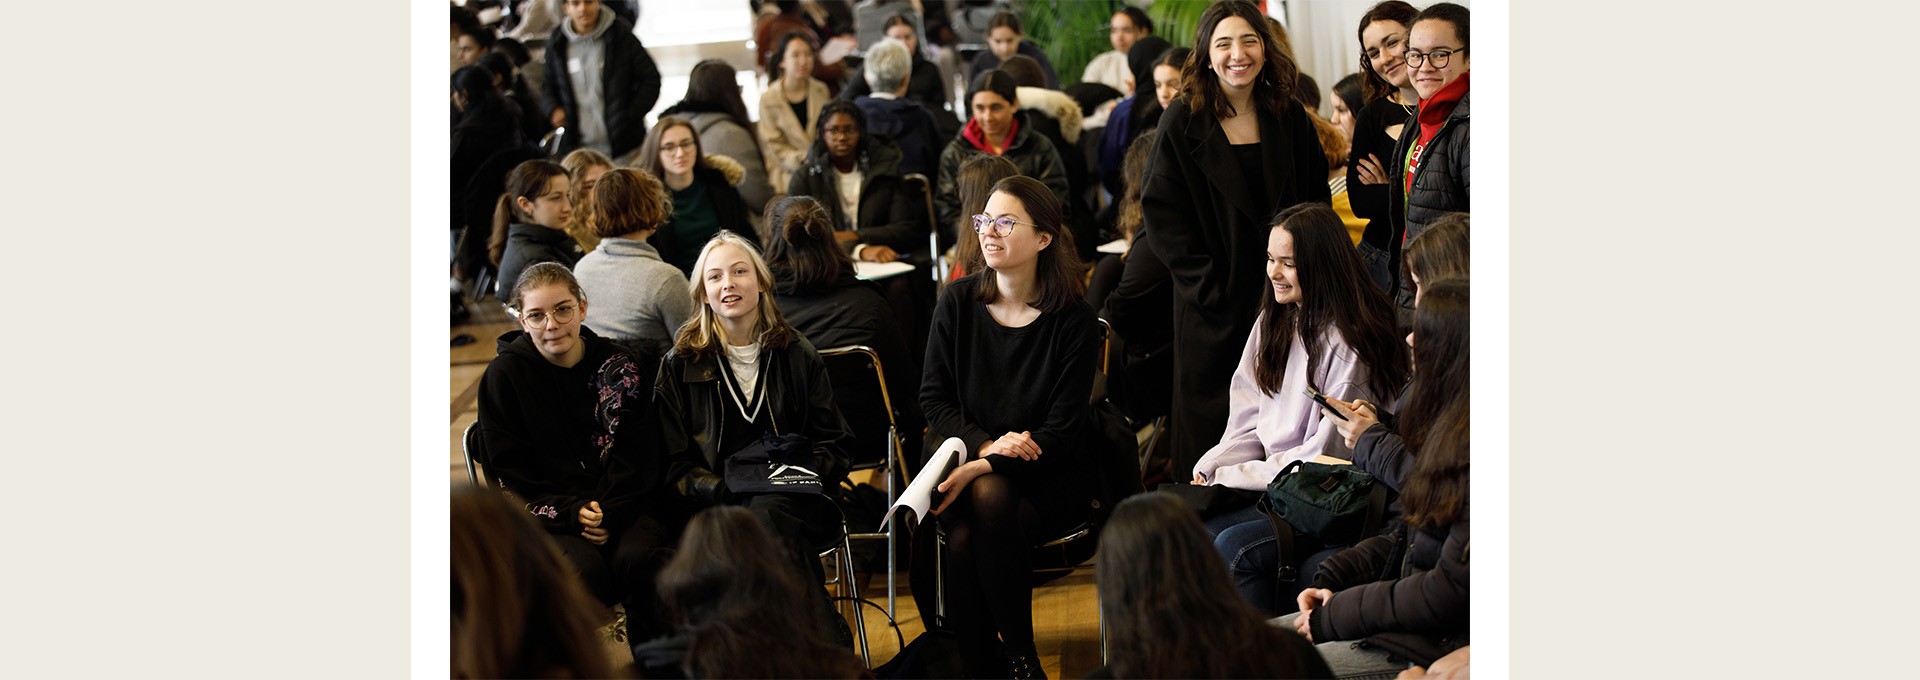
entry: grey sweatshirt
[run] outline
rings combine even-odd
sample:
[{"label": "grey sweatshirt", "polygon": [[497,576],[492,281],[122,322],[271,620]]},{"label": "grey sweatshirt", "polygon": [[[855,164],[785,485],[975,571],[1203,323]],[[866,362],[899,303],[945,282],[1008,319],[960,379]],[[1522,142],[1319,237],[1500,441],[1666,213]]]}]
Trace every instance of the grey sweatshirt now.
[{"label": "grey sweatshirt", "polygon": [[574,273],[588,299],[585,325],[601,335],[620,341],[634,344],[658,355],[671,348],[674,335],[694,310],[687,279],[676,267],[663,261],[656,248],[642,241],[623,238],[608,238],[574,265]]},{"label": "grey sweatshirt", "polygon": [[616,19],[616,14],[602,7],[596,28],[584,36],[576,32],[570,19],[561,20],[563,34],[568,38],[567,51],[569,63],[565,65],[575,96],[579,120],[568,120],[568,124],[578,136],[582,147],[589,148],[611,155],[610,136],[606,125],[603,81],[606,42],[603,38]]}]

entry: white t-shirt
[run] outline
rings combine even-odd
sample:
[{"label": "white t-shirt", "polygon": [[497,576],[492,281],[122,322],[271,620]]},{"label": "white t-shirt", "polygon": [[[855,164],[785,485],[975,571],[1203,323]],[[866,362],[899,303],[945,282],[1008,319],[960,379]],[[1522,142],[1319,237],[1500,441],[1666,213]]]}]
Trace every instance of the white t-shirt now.
[{"label": "white t-shirt", "polygon": [[863,177],[857,165],[852,172],[843,173],[835,169],[834,173],[837,181],[840,206],[848,221],[848,226],[858,226],[859,194]]}]

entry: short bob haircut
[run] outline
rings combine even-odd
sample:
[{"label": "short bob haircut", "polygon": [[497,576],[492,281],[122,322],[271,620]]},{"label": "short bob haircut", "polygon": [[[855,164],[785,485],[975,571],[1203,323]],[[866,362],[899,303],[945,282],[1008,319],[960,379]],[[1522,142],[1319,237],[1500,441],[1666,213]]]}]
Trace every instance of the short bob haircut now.
[{"label": "short bob haircut", "polygon": [[[1419,12],[1414,6],[1402,0],[1386,0],[1373,6],[1360,18],[1356,36],[1361,46],[1360,65],[1363,78],[1364,103],[1347,102],[1352,107],[1357,108],[1395,92],[1396,88],[1374,71],[1371,62],[1365,51],[1364,32],[1372,23],[1384,21],[1401,24],[1403,32],[1411,28],[1412,21]],[[1403,49],[1407,36],[1402,35]]]},{"label": "short bob haircut", "polygon": [[1191,109],[1196,112],[1204,112],[1219,120],[1226,120],[1234,114],[1217,75],[1210,70],[1210,41],[1217,26],[1229,17],[1239,17],[1248,24],[1261,41],[1264,61],[1253,87],[1252,103],[1260,114],[1278,119],[1282,117],[1283,107],[1291,105],[1300,70],[1286,45],[1277,38],[1260,8],[1247,0],[1223,0],[1208,7],[1202,15],[1194,37],[1193,54],[1182,70],[1182,88]]},{"label": "short bob haircut", "polygon": [[884,38],[867,51],[864,65],[863,78],[872,91],[878,93],[892,93],[904,84],[912,72],[912,56],[904,43],[894,38]]},{"label": "short bob haircut", "polygon": [[589,227],[593,234],[602,238],[621,237],[643,231],[657,229],[671,217],[673,208],[670,197],[660,179],[633,168],[615,168],[602,176],[595,190]]},{"label": "short bob haircut", "polygon": [[[1023,174],[1000,179],[989,194],[1006,194],[1020,201],[1037,231],[1051,237],[1050,243],[1039,251],[1036,264],[1034,297],[1026,304],[1045,313],[1059,311],[1084,298],[1085,269],[1079,259],[1072,235],[1065,227],[1065,215],[1057,198],[1045,184]],[[982,267],[978,273],[977,302],[990,304],[998,300],[997,273],[989,267]]]},{"label": "short bob haircut", "polygon": [[770,234],[767,259],[781,294],[807,291],[825,287],[854,275],[854,264],[834,239],[834,228],[828,212],[813,197],[798,195],[781,198],[767,211]]},{"label": "short bob haircut", "polygon": [[579,303],[583,306],[587,304],[587,299],[582,288],[573,274],[567,267],[556,262],[539,262],[524,269],[514,284],[507,306],[517,311],[522,309],[525,292],[550,285],[564,285]]},{"label": "short bob haircut", "polygon": [[775,305],[772,274],[758,248],[749,240],[730,230],[723,229],[704,245],[691,270],[688,293],[696,308],[695,312],[679,330],[673,351],[693,361],[710,354],[717,354],[730,340],[711,307],[706,303],[704,283],[707,260],[720,245],[733,245],[745,252],[752,265],[759,286],[756,327],[757,338],[764,350],[786,348],[792,336],[792,330]]},{"label": "short bob haircut", "polygon": [[676,116],[662,116],[649,131],[642,146],[640,164],[647,172],[664,181],[664,165],[660,159],[661,139],[666,132],[676,128],[686,128],[692,136],[696,158],[694,166],[694,170],[707,165],[703,146],[697,130],[687,118]]}]

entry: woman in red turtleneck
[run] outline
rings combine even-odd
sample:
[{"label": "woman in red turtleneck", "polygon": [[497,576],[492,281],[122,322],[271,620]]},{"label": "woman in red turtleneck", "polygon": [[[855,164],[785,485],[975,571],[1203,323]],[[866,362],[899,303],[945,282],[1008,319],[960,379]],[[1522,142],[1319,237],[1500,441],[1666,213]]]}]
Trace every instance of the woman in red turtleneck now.
[{"label": "woman in red turtleneck", "polygon": [[[1469,11],[1460,5],[1441,2],[1423,10],[1411,21],[1405,59],[1412,85],[1420,97],[1414,124],[1402,133],[1392,158],[1386,159],[1389,176],[1389,213],[1395,232],[1392,242],[1393,273],[1399,278],[1400,247],[1446,212],[1470,212]],[[1401,306],[1411,310],[1410,284],[1402,279],[1396,285]]]}]

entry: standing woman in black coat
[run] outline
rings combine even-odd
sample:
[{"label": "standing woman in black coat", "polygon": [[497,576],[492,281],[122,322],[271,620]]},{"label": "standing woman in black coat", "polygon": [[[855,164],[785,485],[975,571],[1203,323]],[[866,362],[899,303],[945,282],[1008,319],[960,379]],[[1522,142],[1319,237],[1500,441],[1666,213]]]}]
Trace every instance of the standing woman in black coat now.
[{"label": "standing woman in black coat", "polygon": [[1348,106],[1357,106],[1347,166],[1347,188],[1353,215],[1368,221],[1358,249],[1375,283],[1384,290],[1391,292],[1392,227],[1388,215],[1387,160],[1411,117],[1417,98],[1404,57],[1410,23],[1419,10],[1402,0],[1386,0],[1371,7],[1359,20],[1357,34],[1361,47],[1362,103],[1347,101]]},{"label": "standing woman in black coat", "polygon": [[1230,0],[1209,6],[1198,24],[1193,56],[1183,68],[1183,94],[1164,114],[1141,202],[1150,246],[1166,264],[1174,282],[1174,400],[1171,416],[1173,475],[1190,479],[1197,459],[1219,440],[1227,422],[1227,388],[1238,359],[1229,348],[1245,345],[1267,286],[1263,285],[1266,226],[1279,208],[1305,202],[1331,203],[1324,156],[1308,114],[1292,100],[1298,67],[1272,33],[1260,8],[1245,0]]}]

